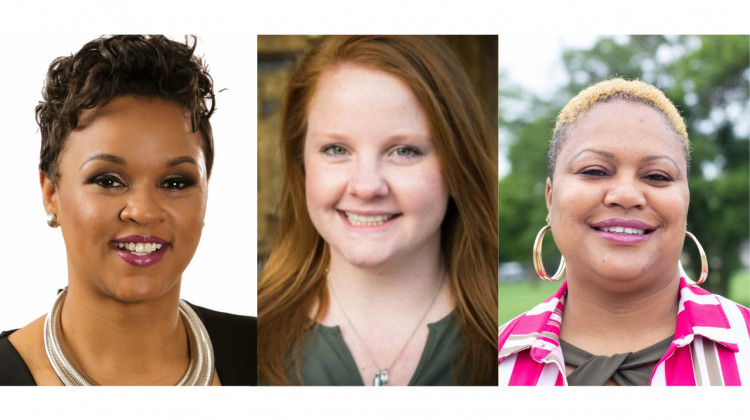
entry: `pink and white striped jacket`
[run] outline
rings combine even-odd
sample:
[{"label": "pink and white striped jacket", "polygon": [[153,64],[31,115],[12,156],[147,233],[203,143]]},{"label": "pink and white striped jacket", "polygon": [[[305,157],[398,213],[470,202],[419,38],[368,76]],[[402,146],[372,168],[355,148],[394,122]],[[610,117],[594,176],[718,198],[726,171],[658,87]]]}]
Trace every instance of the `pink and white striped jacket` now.
[{"label": "pink and white striped jacket", "polygon": [[[651,377],[650,385],[735,385],[750,384],[750,310],[723,297],[710,293],[680,278],[680,298],[674,339],[666,353],[658,362]],[[560,326],[567,285],[565,281],[555,294],[537,306],[500,327],[498,349],[499,385],[523,386],[550,385],[567,386],[564,360],[559,341]]]}]

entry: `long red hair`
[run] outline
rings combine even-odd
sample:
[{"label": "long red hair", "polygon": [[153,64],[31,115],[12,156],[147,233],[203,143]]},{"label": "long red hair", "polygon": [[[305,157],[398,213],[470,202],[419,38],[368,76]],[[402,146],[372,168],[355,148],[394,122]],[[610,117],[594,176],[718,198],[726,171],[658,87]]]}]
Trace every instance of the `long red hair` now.
[{"label": "long red hair", "polygon": [[[496,385],[498,236],[497,213],[497,136],[493,127],[497,121],[488,120],[460,63],[437,38],[426,36],[332,36],[325,38],[305,56],[289,84],[285,99],[281,146],[285,177],[278,211],[279,223],[269,258],[260,277],[258,288],[258,363],[260,382],[268,384],[290,384],[290,375],[300,375],[301,340],[306,332],[327,310],[329,304],[325,273],[329,263],[329,249],[312,224],[306,208],[303,150],[307,127],[308,107],[321,75],[328,69],[342,63],[354,63],[387,72],[403,81],[414,93],[427,115],[450,195],[449,207],[441,228],[441,245],[464,342],[460,347],[455,364],[456,372],[468,372],[469,385]],[[312,319],[309,315],[315,307],[318,311]]]}]

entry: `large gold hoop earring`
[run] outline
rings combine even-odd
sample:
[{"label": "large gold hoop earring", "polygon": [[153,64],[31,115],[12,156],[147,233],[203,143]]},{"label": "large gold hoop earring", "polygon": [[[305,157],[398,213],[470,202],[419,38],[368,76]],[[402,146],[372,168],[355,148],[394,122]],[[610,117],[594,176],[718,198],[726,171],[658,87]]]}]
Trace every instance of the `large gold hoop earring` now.
[{"label": "large gold hoop earring", "polygon": [[548,276],[543,265],[542,254],[542,244],[545,233],[550,229],[550,225],[545,225],[539,232],[535,240],[533,250],[533,260],[536,273],[541,279],[548,281],[560,281],[565,275],[566,263],[563,256],[561,256],[561,261],[555,274],[551,277]]},{"label": "large gold hoop earring", "polygon": [[[707,257],[704,250],[702,246],[695,236],[691,232],[686,231],[686,236],[690,237],[696,245],[698,249],[700,255],[701,261],[701,269],[699,279],[692,284],[699,285],[705,282],[707,278],[709,269],[708,264]],[[680,261],[679,267],[682,274],[687,278],[683,268]]]}]

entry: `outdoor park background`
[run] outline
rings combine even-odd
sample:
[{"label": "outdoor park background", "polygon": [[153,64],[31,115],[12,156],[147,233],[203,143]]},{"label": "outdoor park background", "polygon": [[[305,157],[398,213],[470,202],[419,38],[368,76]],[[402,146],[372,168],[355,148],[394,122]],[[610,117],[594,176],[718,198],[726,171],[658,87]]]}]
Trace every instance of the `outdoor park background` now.
[{"label": "outdoor park background", "polygon": [[[691,200],[688,217],[688,228],[700,241],[709,259],[709,277],[702,287],[750,307],[750,107],[748,103],[750,88],[750,35],[696,36],[634,36],[561,38],[554,36],[523,38],[499,37],[499,237],[499,321],[501,325],[554,293],[560,284],[542,281],[535,275],[532,260],[532,244],[547,215],[544,198],[547,152],[557,113],[581,89],[598,81],[617,76],[641,79],[662,89],[685,118],[692,149],[689,181]],[[697,279],[700,263],[696,246],[688,238],[681,261],[691,278]],[[553,273],[561,257],[548,234],[543,249],[546,270]]]}]

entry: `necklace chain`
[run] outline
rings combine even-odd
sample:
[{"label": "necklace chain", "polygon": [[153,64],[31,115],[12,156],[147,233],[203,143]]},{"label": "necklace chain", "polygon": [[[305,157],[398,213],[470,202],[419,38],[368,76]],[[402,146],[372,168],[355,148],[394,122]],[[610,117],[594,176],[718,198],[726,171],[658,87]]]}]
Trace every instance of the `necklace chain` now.
[{"label": "necklace chain", "polygon": [[[190,362],[187,370],[177,385],[182,386],[206,386],[212,384],[214,373],[214,359],[213,348],[208,334],[201,320],[192,308],[185,302],[180,299],[179,312],[187,330],[190,343]],[[65,348],[59,337],[59,331],[61,327],[60,316],[67,288],[60,291],[51,310],[45,319],[44,328],[44,339],[45,351],[49,361],[62,383],[67,386],[86,386],[97,385],[94,381],[78,368],[69,358]]]},{"label": "necklace chain", "polygon": [[330,273],[328,273],[327,278],[334,300],[339,307],[345,319],[359,341],[363,346],[368,356],[373,364],[378,370],[374,377],[373,382],[373,386],[383,386],[388,385],[389,374],[403,354],[408,345],[424,321],[436,302],[445,279],[445,276],[442,276],[441,281],[436,290],[432,298],[430,303],[422,315],[412,331],[391,363],[385,368],[380,368],[381,365],[376,361],[369,346],[360,334],[347,314],[332,285]]}]

